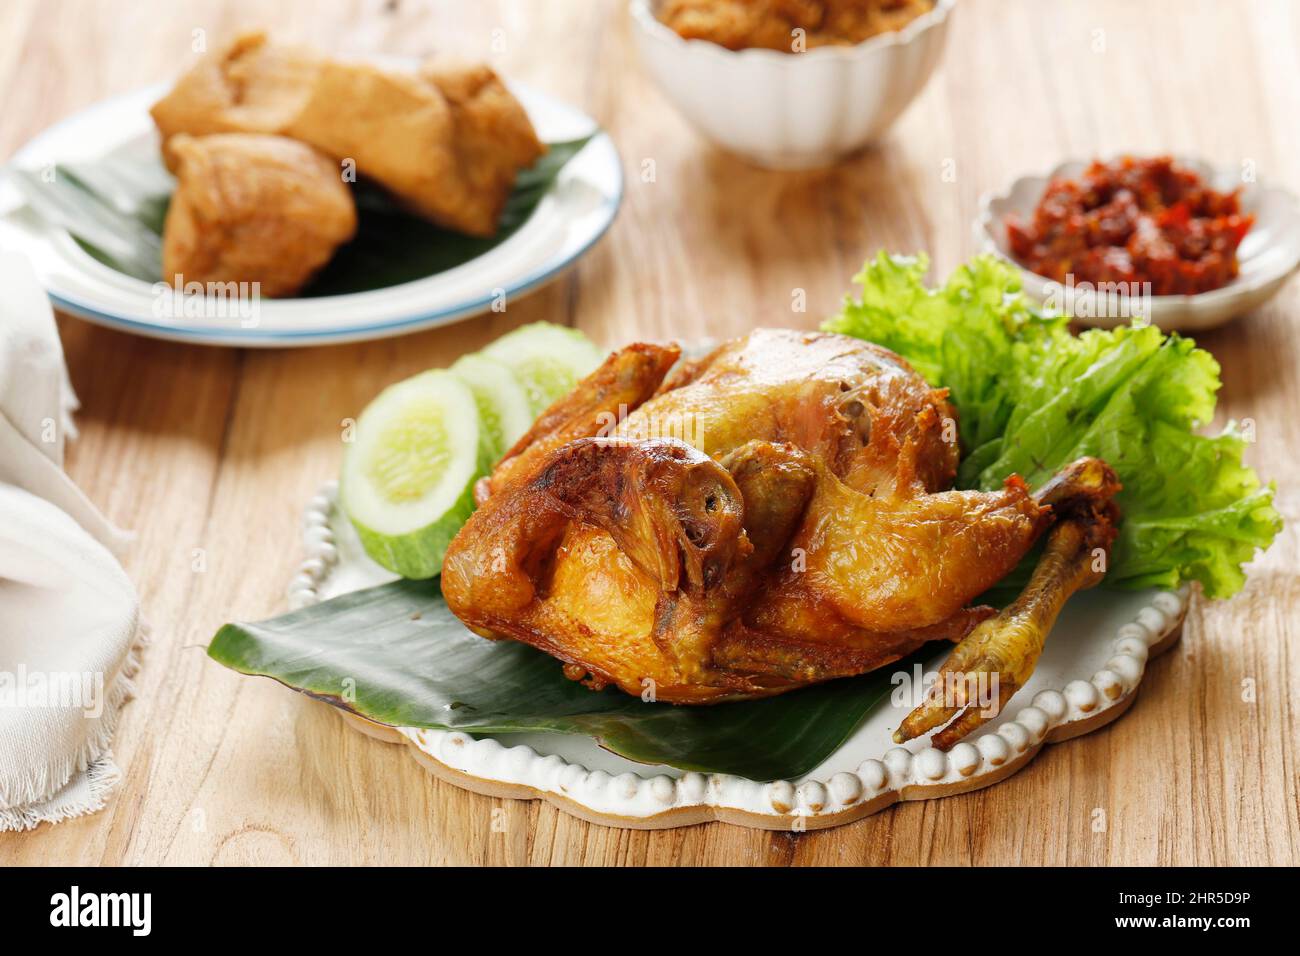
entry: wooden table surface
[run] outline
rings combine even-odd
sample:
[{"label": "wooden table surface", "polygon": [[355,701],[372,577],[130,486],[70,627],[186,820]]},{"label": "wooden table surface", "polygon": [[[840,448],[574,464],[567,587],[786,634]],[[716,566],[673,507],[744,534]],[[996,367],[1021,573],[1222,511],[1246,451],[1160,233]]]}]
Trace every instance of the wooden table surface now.
[{"label": "wooden table surface", "polygon": [[[161,864],[399,863],[666,864],[1298,864],[1300,857],[1296,738],[1300,735],[1300,580],[1296,577],[1300,487],[1300,282],[1293,281],[1265,310],[1199,339],[1223,364],[1222,414],[1256,421],[1252,463],[1278,483],[1278,503],[1291,525],[1253,569],[1246,591],[1227,603],[1195,602],[1180,646],[1152,664],[1135,707],[1112,727],[1045,751],[1028,768],[994,788],[943,800],[905,804],[844,828],[803,834],[769,833],[716,824],[652,833],[589,826],[540,803],[492,800],[435,781],[402,751],[348,731],[331,711],[267,681],[239,677],[207,659],[203,648],[221,622],[282,611],[286,584],[299,558],[299,508],[339,466],[341,424],[387,383],[450,361],[520,323],[542,319],[574,325],[610,347],[637,338],[735,334],[760,324],[811,328],[836,307],[863,259],[879,248],[929,251],[940,276],[974,252],[971,225],[980,193],[1067,158],[1128,151],[1189,153],[1230,166],[1254,162],[1260,174],[1300,193],[1300,9],[1288,3],[961,0],[940,71],[881,146],[824,173],[763,173],[710,148],[679,117],[635,63],[624,2],[572,0],[525,2],[118,2],[7,0],[0,24],[0,159],[47,125],[108,96],[172,77],[190,62],[193,30],[204,29],[211,44],[250,24],[334,50],[474,56],[593,113],[614,136],[627,172],[626,200],[611,233],[562,280],[494,315],[403,338],[347,346],[257,351],[185,346],[132,337],[64,317],[60,322],[73,382],[84,404],[69,471],[114,521],[139,533],[128,560],[154,634],[114,748],[125,779],[105,812],[22,834],[0,834],[0,863]],[[807,312],[792,312],[793,289],[806,290]],[[492,830],[493,807],[505,808],[505,832]],[[640,176],[645,159],[655,161],[654,182]],[[1095,809],[1105,811],[1105,832],[1094,832]]]}]

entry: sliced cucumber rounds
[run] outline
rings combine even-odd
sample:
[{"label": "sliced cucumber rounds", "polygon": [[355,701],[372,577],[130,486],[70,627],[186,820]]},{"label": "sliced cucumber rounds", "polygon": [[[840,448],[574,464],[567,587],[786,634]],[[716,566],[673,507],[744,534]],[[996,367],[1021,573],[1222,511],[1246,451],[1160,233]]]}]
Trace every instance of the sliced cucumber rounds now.
[{"label": "sliced cucumber rounds", "polygon": [[579,331],[569,328],[540,322],[523,326],[497,340],[484,349],[481,354],[504,364],[511,370],[527,392],[533,414],[537,415],[556,400],[570,392],[579,381],[593,371],[603,360],[604,354]]},{"label": "sliced cucumber rounds", "polygon": [[534,418],[527,393],[509,368],[500,362],[479,354],[472,354],[461,357],[450,369],[467,385],[472,393],[478,409],[480,422],[480,469],[486,474],[530,427]]},{"label": "sliced cucumber rounds", "polygon": [[370,557],[387,569],[408,578],[427,578],[438,575],[447,545],[473,510],[472,486],[480,471],[480,425],[478,408],[472,391],[459,377],[445,370],[428,371],[387,388],[368,406],[357,421],[353,443],[347,445],[340,482],[340,500]]},{"label": "sliced cucumber rounds", "polygon": [[372,560],[403,577],[420,579],[438,576],[447,547],[473,510],[473,486],[477,478],[487,473],[530,427],[538,414],[569,391],[600,364],[604,354],[578,331],[542,322],[520,327],[478,353],[464,356],[448,370],[431,370],[391,386],[372,401],[357,421],[352,442],[346,448],[340,481],[340,502]]}]

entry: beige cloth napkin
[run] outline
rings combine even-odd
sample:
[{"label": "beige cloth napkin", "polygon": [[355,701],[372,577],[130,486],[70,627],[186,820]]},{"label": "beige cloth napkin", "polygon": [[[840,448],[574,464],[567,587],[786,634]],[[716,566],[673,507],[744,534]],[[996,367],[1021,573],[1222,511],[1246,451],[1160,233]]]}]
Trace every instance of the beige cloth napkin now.
[{"label": "beige cloth napkin", "polygon": [[77,405],[68,381],[51,308],[28,263],[17,253],[0,252],[0,830],[25,829],[100,809],[121,775],[109,749],[118,717],[131,692],[137,652],[145,634],[135,591],[115,557],[129,540],[100,514],[62,470],[64,440],[72,435],[70,413]]}]

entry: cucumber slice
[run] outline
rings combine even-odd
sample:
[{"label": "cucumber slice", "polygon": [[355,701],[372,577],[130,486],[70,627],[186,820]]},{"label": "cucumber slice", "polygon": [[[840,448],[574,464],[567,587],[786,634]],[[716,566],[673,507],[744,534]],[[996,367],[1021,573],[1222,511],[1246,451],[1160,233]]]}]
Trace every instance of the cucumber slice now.
[{"label": "cucumber slice", "polygon": [[472,393],[478,409],[480,422],[480,472],[486,474],[505,453],[530,427],[534,418],[527,393],[508,367],[496,360],[477,354],[464,355],[450,369],[467,385]]},{"label": "cucumber slice", "polygon": [[479,415],[472,391],[456,376],[444,370],[433,370],[390,386],[372,401],[357,420],[353,442],[346,448],[340,481],[340,500],[368,555],[382,566],[406,578],[428,578],[438,575],[447,546],[473,510],[472,486],[478,474],[480,439]]},{"label": "cucumber slice", "polygon": [[578,330],[543,322],[523,326],[490,344],[480,354],[503,363],[511,370],[527,392],[534,416],[539,414],[555,401],[570,392],[577,383],[596,368],[606,355]]}]

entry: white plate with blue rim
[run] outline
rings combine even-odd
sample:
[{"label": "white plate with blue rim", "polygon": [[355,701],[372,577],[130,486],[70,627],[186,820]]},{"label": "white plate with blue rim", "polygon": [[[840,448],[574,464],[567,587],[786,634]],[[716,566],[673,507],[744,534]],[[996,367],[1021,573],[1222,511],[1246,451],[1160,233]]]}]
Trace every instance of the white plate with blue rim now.
[{"label": "white plate with blue rim", "polygon": [[[308,346],[388,337],[456,322],[487,311],[537,289],[560,276],[599,240],[614,220],[624,191],[620,160],[611,138],[584,112],[537,90],[511,83],[543,142],[556,143],[595,135],[564,166],[533,212],[503,240],[479,256],[434,274],[371,291],[279,299],[258,299],[253,307],[215,307],[202,296],[178,295],[162,281],[152,283],[115,269],[94,256],[49,216],[38,215],[9,177],[0,177],[0,248],[16,249],[28,257],[56,308],[104,326],[145,336],[194,343],[250,347]],[[167,92],[168,85],[159,85],[104,101],[45,130],[19,150],[8,165],[37,175],[60,166],[149,159],[156,166],[160,141],[147,109]]]}]

